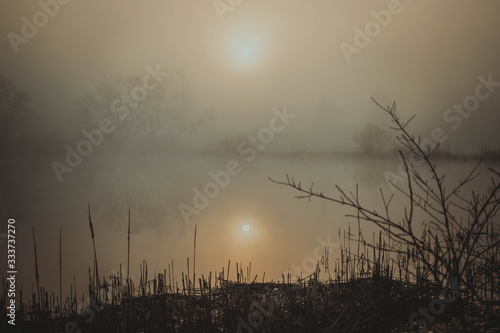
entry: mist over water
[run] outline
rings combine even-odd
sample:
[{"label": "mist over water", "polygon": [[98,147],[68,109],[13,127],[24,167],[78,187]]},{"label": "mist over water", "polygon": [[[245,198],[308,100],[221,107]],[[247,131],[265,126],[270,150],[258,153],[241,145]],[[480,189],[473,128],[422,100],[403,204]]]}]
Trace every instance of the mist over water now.
[{"label": "mist over water", "polygon": [[[442,146],[456,153],[477,154],[482,143],[493,151],[500,149],[499,115],[500,93],[494,84],[479,91],[489,94],[473,112],[453,111],[454,121],[444,119],[445,112],[475,94],[482,78],[500,82],[497,2],[441,1],[401,1],[402,11],[348,62],[339,44],[355,44],[356,29],[374,20],[371,11],[387,10],[388,1],[360,3],[315,0],[298,4],[287,1],[245,1],[221,20],[211,2],[164,1],[145,4],[113,0],[103,3],[96,1],[74,1],[59,7],[59,12],[15,53],[8,38],[3,38],[0,54],[1,110],[13,110],[17,103],[30,110],[14,120],[2,114],[1,155],[1,220],[14,216],[17,222],[17,256],[20,284],[29,289],[35,278],[31,227],[35,227],[41,284],[54,291],[58,285],[59,226],[63,228],[63,278],[65,295],[75,274],[79,294],[85,290],[93,257],[87,210],[90,203],[100,270],[105,277],[127,265],[127,225],[129,208],[131,215],[131,276],[139,276],[139,266],[146,258],[150,272],[162,272],[173,259],[177,276],[186,269],[186,257],[192,257],[194,225],[198,228],[196,270],[200,275],[226,267],[228,260],[252,265],[253,274],[276,280],[290,268],[315,255],[319,237],[340,244],[339,229],[357,228],[356,221],[344,216],[354,211],[320,200],[295,199],[297,192],[268,180],[285,180],[287,174],[305,185],[335,196],[335,184],[348,191],[358,188],[363,202],[375,209],[383,209],[379,190],[392,193],[383,173],[398,171],[397,155],[361,154],[355,135],[369,123],[389,131],[389,118],[369,99],[373,97],[384,105],[396,102],[402,119],[417,115],[409,128],[414,133],[428,139],[438,127],[449,137]],[[22,35],[23,17],[30,19],[41,7],[35,3],[0,4],[0,29],[5,36],[10,32]],[[478,158],[439,160],[440,169],[451,184],[465,175]],[[480,176],[471,189],[482,192],[490,180],[489,167],[499,169],[499,162],[486,161],[480,169]],[[226,186],[218,185],[217,194],[209,199],[204,188],[221,172],[231,175]],[[393,203],[395,215],[402,214],[405,200],[397,196]],[[188,224],[179,205],[188,205],[193,213]],[[195,206],[197,192],[205,195],[201,209]],[[362,227],[368,238],[376,230],[370,224]],[[293,118],[272,121],[286,110]],[[231,160],[239,171],[233,175],[228,171]],[[81,160],[68,167],[68,159],[75,159],[75,151]],[[8,94],[23,90],[29,97]],[[145,102],[133,98],[146,93]],[[6,265],[6,256],[1,255],[0,266]],[[92,150],[84,157],[78,150]]]},{"label": "mist over water", "polygon": [[[24,197],[24,202],[31,203],[17,213],[17,220],[32,221],[18,226],[19,255],[24,271],[22,281],[29,287],[34,275],[31,224],[35,226],[39,254],[38,258],[41,281],[49,288],[57,288],[59,226],[63,225],[63,239],[64,281],[71,281],[76,274],[78,288],[84,291],[93,256],[87,213],[87,201],[91,204],[100,272],[108,276],[118,270],[126,271],[128,209],[131,209],[131,276],[139,276],[139,266],[145,258],[151,272],[160,272],[173,260],[178,274],[186,269],[186,257],[192,258],[194,225],[198,225],[196,269],[199,274],[206,274],[227,268],[227,262],[241,262],[246,267],[251,261],[253,275],[266,273],[267,279],[281,279],[281,275],[296,265],[309,274],[307,260],[316,256],[316,248],[324,242],[331,247],[331,260],[340,254],[338,245],[343,244],[344,230],[351,228],[353,234],[357,232],[357,221],[344,215],[357,213],[352,210],[320,200],[295,199],[297,193],[289,188],[272,183],[268,178],[285,181],[287,173],[308,187],[313,181],[315,190],[337,197],[334,185],[338,185],[347,191],[355,191],[355,184],[359,184],[361,200],[374,209],[383,211],[379,188],[388,196],[392,193],[384,175],[386,171],[397,172],[397,160],[372,158],[326,158],[316,159],[261,156],[247,164],[237,155],[210,156],[204,157],[193,154],[179,156],[157,157],[143,161],[137,155],[134,164],[125,158],[123,163],[114,167],[102,165],[82,168],[63,184],[52,182],[39,183],[48,193],[43,199]],[[193,188],[202,191],[205,185],[214,181],[208,173],[224,170],[227,160],[241,159],[242,173],[230,179],[228,186],[193,218],[191,224],[186,224],[178,208],[181,202],[193,206]],[[474,166],[476,162],[443,161],[441,170],[451,177],[447,180],[453,185]],[[488,167],[499,167],[498,163],[487,163],[480,168],[481,176],[472,189],[481,192],[489,182]],[[403,217],[406,201],[398,195],[392,203],[394,216]],[[365,222],[362,226],[364,237],[371,240],[375,227]],[[244,233],[241,227],[247,223],[251,232]],[[94,172],[99,167],[100,175],[87,175]]]}]

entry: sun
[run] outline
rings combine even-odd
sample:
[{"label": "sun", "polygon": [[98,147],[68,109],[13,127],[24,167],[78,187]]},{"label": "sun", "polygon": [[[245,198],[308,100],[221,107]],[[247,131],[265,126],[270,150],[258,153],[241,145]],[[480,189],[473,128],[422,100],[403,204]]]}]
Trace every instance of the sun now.
[{"label": "sun", "polygon": [[262,51],[259,45],[259,41],[249,40],[239,40],[234,42],[232,53],[234,62],[243,68],[247,68],[255,66],[260,62],[260,56]]},{"label": "sun", "polygon": [[248,242],[246,241],[254,241],[259,236],[259,232],[260,228],[258,223],[256,219],[248,217],[237,217],[233,222],[232,229],[237,240]]},{"label": "sun", "polygon": [[223,43],[224,56],[228,61],[229,64],[231,64],[240,70],[253,70],[263,65],[267,58],[271,47],[267,30],[253,24],[248,23],[234,26],[233,29],[226,29],[221,40]]},{"label": "sun", "polygon": [[238,13],[239,19],[235,19],[224,23],[217,31],[214,50],[220,60],[222,65],[235,72],[247,74],[253,74],[268,67],[277,53],[277,49],[281,44],[280,25],[276,25],[274,16],[264,15],[260,12],[254,12],[251,10],[246,13],[243,11]]},{"label": "sun", "polygon": [[251,52],[250,48],[246,47],[245,47],[241,50],[241,54],[244,58],[248,58],[251,54]]}]

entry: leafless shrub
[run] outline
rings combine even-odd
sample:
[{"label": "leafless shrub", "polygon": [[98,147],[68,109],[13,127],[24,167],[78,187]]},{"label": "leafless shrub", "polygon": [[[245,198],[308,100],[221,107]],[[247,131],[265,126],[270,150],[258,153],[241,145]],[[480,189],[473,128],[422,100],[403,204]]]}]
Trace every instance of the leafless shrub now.
[{"label": "leafless shrub", "polygon": [[[397,116],[395,103],[391,106],[383,107],[374,100],[377,105],[388,114],[393,124],[392,129],[397,133],[396,138],[405,150],[400,151],[407,177],[406,187],[392,183],[398,194],[407,199],[407,206],[402,209],[401,216],[395,217],[391,204],[393,196],[387,197],[380,191],[384,210],[380,212],[362,203],[357,189],[353,192],[347,192],[336,185],[338,196],[330,196],[314,190],[313,185],[307,188],[287,175],[287,181],[272,181],[279,184],[289,186],[302,193],[298,198],[318,198],[354,208],[357,214],[348,215],[359,220],[375,224],[386,238],[392,240],[388,249],[395,253],[401,253],[401,249],[411,249],[423,267],[409,272],[418,283],[429,280],[435,287],[444,286],[447,281],[459,280],[464,290],[453,304],[453,309],[461,325],[463,331],[477,331],[481,321],[479,317],[494,315],[494,308],[488,305],[496,304],[499,298],[499,272],[500,235],[498,221],[494,221],[500,206],[500,174],[493,169],[489,169],[492,175],[490,186],[481,194],[473,192],[468,197],[461,192],[478,176],[479,162],[469,173],[450,189],[445,186],[445,175],[440,173],[431,156],[438,147],[430,148],[421,144],[420,138],[409,133],[407,127],[411,119],[405,123]],[[423,167],[416,168],[410,161],[419,161]],[[369,132],[377,133],[377,129],[366,130],[366,137],[370,137]],[[425,217],[422,223],[415,216]],[[360,234],[359,242],[365,243]],[[410,254],[405,259],[410,260]]]},{"label": "leafless shrub", "polygon": [[354,140],[360,148],[362,152],[367,153],[384,153],[393,151],[395,147],[394,141],[393,137],[390,132],[378,126],[371,122],[369,122],[360,130],[354,135]]}]

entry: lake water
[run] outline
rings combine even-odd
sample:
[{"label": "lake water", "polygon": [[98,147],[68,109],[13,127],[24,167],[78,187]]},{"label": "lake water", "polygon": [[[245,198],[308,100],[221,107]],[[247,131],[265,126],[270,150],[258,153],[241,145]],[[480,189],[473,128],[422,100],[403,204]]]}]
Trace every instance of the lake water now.
[{"label": "lake water", "polygon": [[[21,179],[5,180],[11,191],[5,205],[16,212],[19,277],[25,288],[30,288],[35,276],[31,225],[36,230],[40,283],[55,291],[58,287],[59,226],[63,226],[63,267],[64,293],[69,293],[69,285],[74,273],[79,292],[87,291],[88,267],[92,266],[93,252],[88,220],[87,203],[91,204],[100,274],[106,276],[120,270],[126,273],[128,208],[131,210],[131,275],[137,277],[143,259],[147,259],[150,277],[155,272],[162,272],[173,259],[175,266],[175,273],[179,280],[181,271],[187,272],[186,259],[193,256],[194,225],[197,224],[197,243],[196,266],[197,275],[218,271],[232,262],[231,277],[234,278],[235,262],[241,262],[244,268],[252,262],[252,279],[257,273],[259,281],[265,271],[267,280],[280,278],[281,273],[291,269],[307,271],[321,254],[325,245],[331,247],[331,256],[335,257],[343,240],[339,235],[351,225],[353,233],[357,231],[357,221],[344,215],[356,212],[351,209],[318,199],[297,199],[298,192],[288,187],[275,184],[267,178],[284,181],[287,174],[308,189],[313,181],[315,190],[337,197],[335,185],[352,192],[358,183],[361,201],[377,210],[382,209],[379,187],[388,196],[392,193],[384,177],[386,171],[397,172],[398,159],[356,158],[285,158],[262,154],[249,163],[243,156],[182,154],[151,158],[147,153],[121,156],[104,150],[98,157],[87,161],[66,176],[64,182],[59,183],[50,167],[50,162],[39,166],[36,172]],[[194,216],[190,224],[185,222],[179,209],[181,203],[194,208],[195,188],[203,192],[207,183],[215,182],[209,172],[219,173],[226,169],[229,161],[238,164],[240,173],[230,177],[227,186],[209,189],[216,192]],[[464,177],[476,162],[441,161],[439,170],[445,173],[450,184]],[[499,163],[485,163],[479,168],[480,176],[472,188],[483,192],[491,176],[488,167],[500,168]],[[392,204],[394,216],[402,216],[405,200],[397,195]],[[362,227],[366,239],[371,240],[375,227],[365,223]],[[22,181],[31,187],[33,192],[20,192],[15,190],[15,185]],[[241,230],[244,225],[250,226],[248,231]]]}]

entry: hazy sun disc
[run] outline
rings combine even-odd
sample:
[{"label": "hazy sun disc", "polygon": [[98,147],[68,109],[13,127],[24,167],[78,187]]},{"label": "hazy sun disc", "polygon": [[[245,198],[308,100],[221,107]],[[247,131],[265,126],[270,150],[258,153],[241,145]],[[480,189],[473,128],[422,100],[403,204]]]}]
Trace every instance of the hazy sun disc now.
[{"label": "hazy sun disc", "polygon": [[248,232],[250,230],[250,226],[247,224],[246,224],[242,226],[242,230],[245,232]]},{"label": "hazy sun disc", "polygon": [[241,54],[244,58],[248,58],[250,56],[251,52],[249,48],[245,48],[241,50]]}]

